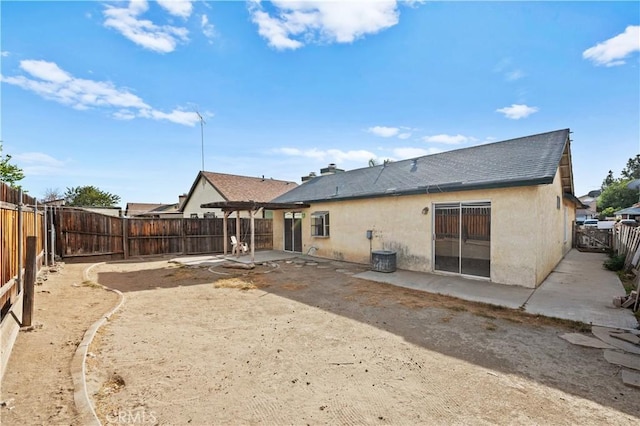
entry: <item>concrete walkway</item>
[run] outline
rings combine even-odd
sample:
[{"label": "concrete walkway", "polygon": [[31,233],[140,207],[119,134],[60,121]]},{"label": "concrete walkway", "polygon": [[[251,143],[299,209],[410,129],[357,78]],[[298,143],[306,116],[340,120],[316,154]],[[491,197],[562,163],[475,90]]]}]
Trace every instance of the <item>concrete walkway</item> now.
[{"label": "concrete walkway", "polygon": [[[602,264],[607,255],[596,253],[588,253],[571,250],[541,285],[536,289],[492,283],[484,280],[475,280],[452,275],[441,275],[400,270],[390,273],[367,271],[353,276],[360,278],[428,292],[446,295],[462,299],[507,307],[513,309],[523,309],[525,312],[563,319],[567,319],[600,326],[630,329],[638,327],[638,322],[630,309],[615,308],[612,302],[614,297],[625,295],[625,290],[616,274],[603,268]],[[247,255],[237,256],[186,256],[172,260],[188,265],[204,264],[213,265],[226,261],[251,263],[251,257]],[[253,262],[259,263],[298,258],[322,261],[329,261],[296,253],[276,251],[257,251]]]},{"label": "concrete walkway", "polygon": [[514,309],[522,309],[526,312],[557,318],[578,321],[588,324],[620,328],[638,328],[638,323],[630,309],[615,308],[612,302],[614,297],[624,295],[625,291],[616,274],[603,268],[602,264],[607,255],[596,253],[587,253],[571,250],[542,284],[536,289],[498,284],[455,276],[441,275],[398,270],[392,273],[382,273],[370,271],[355,275],[356,277],[434,293],[456,297],[461,299],[508,307]]}]

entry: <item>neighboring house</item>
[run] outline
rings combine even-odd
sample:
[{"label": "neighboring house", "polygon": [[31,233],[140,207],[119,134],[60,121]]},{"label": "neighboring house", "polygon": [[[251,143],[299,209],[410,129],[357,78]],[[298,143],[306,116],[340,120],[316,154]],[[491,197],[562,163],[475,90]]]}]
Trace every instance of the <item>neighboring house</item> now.
[{"label": "neighboring house", "polygon": [[628,208],[623,209],[615,212],[616,218],[625,219],[633,219],[640,222],[640,202],[635,204]]},{"label": "neighboring house", "polygon": [[99,207],[89,206],[85,207],[81,206],[74,206],[73,208],[101,214],[109,216],[118,217],[122,217],[122,209],[119,207]]},{"label": "neighboring house", "polygon": [[498,283],[537,287],[572,247],[572,228],[577,208],[583,205],[574,195],[569,128],[546,133],[472,147],[313,178],[272,201],[276,203],[305,203],[311,207],[273,213],[274,249],[315,254],[320,257],[363,263],[369,263],[372,250],[390,250],[396,252],[396,267],[413,271],[447,273],[476,277]]},{"label": "neighboring house", "polygon": [[[199,207],[205,203],[224,201],[244,201],[267,202],[298,186],[295,182],[286,181],[269,178],[259,178],[204,171],[206,172],[199,172],[187,196],[181,209],[184,217],[188,218],[197,217],[223,217],[220,209]],[[270,217],[271,212],[263,212],[262,217]],[[243,212],[240,217],[248,217],[248,212]]]},{"label": "neighboring house", "polygon": [[598,217],[597,208],[597,198],[601,192],[600,190],[596,190],[588,192],[589,193],[578,198],[586,208],[581,208],[577,209],[576,214],[576,224],[582,224],[587,219],[596,218]]},{"label": "neighboring house", "polygon": [[125,211],[125,217],[167,218],[182,218],[183,216],[180,208],[186,197],[186,194],[179,196],[179,203],[171,204],[138,203],[127,203]]}]

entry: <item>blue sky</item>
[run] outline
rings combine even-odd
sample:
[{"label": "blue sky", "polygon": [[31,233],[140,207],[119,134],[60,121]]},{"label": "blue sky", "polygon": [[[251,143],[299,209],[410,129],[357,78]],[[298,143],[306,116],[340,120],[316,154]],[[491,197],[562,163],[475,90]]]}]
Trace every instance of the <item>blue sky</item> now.
[{"label": "blue sky", "polygon": [[122,207],[128,202],[172,203],[191,186],[202,165],[201,129],[196,110],[204,117],[204,163],[207,171],[299,181],[300,177],[334,162],[342,169],[366,168],[369,158],[396,160],[570,127],[576,196],[598,188],[610,168],[617,176],[629,158],[640,152],[640,3],[636,2],[510,2],[282,1],[153,1],[1,2],[1,135],[4,150],[27,175],[21,184],[31,195],[41,198],[49,188],[64,193],[67,187],[91,185],[120,196]]}]

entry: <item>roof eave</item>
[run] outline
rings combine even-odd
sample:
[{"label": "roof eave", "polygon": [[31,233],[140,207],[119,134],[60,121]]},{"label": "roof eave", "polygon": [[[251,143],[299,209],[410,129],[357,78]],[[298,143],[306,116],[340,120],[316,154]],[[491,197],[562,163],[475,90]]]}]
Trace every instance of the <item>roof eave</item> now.
[{"label": "roof eave", "polygon": [[365,199],[398,196],[416,195],[442,193],[468,191],[473,190],[494,189],[542,185],[553,183],[554,176],[546,176],[541,178],[522,180],[485,182],[479,183],[458,183],[442,185],[425,186],[407,190],[390,192],[361,194],[348,196],[333,196],[325,198],[304,200],[295,202],[311,203]]}]

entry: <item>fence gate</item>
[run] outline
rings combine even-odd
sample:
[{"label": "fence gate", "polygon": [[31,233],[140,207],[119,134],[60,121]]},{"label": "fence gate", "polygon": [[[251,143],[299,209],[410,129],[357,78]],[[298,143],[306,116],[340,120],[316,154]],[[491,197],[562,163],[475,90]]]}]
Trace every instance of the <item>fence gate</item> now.
[{"label": "fence gate", "polygon": [[613,237],[611,229],[598,229],[594,227],[587,227],[576,225],[574,243],[576,248],[581,251],[607,252],[613,249]]}]

